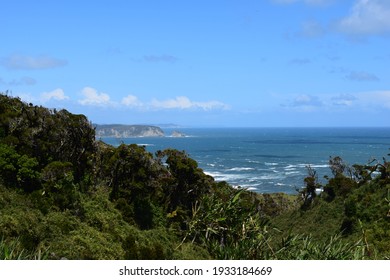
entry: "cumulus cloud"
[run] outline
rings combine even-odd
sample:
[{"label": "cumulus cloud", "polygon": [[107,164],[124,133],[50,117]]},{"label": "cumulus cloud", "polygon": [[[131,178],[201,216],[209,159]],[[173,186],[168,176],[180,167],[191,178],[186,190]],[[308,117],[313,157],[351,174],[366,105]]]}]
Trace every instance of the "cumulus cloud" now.
[{"label": "cumulus cloud", "polygon": [[386,0],[357,0],[350,13],[348,16],[342,19],[337,23],[337,27],[339,31],[343,32],[350,35],[370,35],[390,33],[390,1]]},{"label": "cumulus cloud", "polygon": [[30,93],[18,93],[18,95],[24,102],[31,103],[43,104],[47,103],[51,101],[63,101],[68,100],[71,98],[70,97],[66,95],[63,89],[59,88],[49,92],[44,92],[37,95],[34,95]]},{"label": "cumulus cloud", "polygon": [[296,97],[292,103],[292,106],[295,107],[319,107],[323,105],[322,101],[317,96],[307,95],[303,94]]},{"label": "cumulus cloud", "polygon": [[110,106],[121,107],[125,107],[134,109],[147,110],[172,110],[176,109],[183,110],[206,110],[204,111],[220,109],[225,110],[230,108],[228,105],[218,101],[207,101],[203,102],[190,100],[187,96],[180,96],[173,98],[169,99],[161,100],[154,98],[148,102],[144,102],[140,100],[137,96],[133,95],[128,95],[124,97],[119,101],[113,101],[108,94],[99,92],[95,89],[91,87],[85,87],[82,91],[83,99],[78,100],[78,104],[84,105],[104,107]]},{"label": "cumulus cloud", "polygon": [[229,106],[221,102],[217,101],[200,102],[192,101],[187,97],[183,96],[180,96],[173,99],[164,100],[162,101],[155,99],[152,100],[150,104],[153,108],[160,109],[200,109],[204,110],[221,109],[229,109]]},{"label": "cumulus cloud", "polygon": [[110,96],[108,94],[104,93],[100,93],[95,89],[91,87],[84,87],[82,91],[82,94],[85,98],[77,101],[82,105],[104,106],[106,106],[112,104],[110,100]]},{"label": "cumulus cloud", "polygon": [[122,99],[121,104],[122,104],[128,107],[142,107],[143,105],[143,103],[139,100],[137,96],[132,95],[128,95]]},{"label": "cumulus cloud", "polygon": [[43,103],[47,102],[51,100],[55,100],[60,101],[69,99],[69,97],[65,95],[64,90],[59,88],[49,92],[45,92],[40,95],[40,99]]},{"label": "cumulus cloud", "polygon": [[67,64],[67,60],[59,59],[45,55],[37,56],[27,56],[18,54],[14,54],[3,58],[0,60],[0,64],[6,68],[12,70],[34,70],[47,69],[52,68],[61,67]]},{"label": "cumulus cloud", "polygon": [[353,71],[346,75],[346,77],[348,80],[357,81],[379,81],[379,79],[376,75],[362,71],[360,72]]}]

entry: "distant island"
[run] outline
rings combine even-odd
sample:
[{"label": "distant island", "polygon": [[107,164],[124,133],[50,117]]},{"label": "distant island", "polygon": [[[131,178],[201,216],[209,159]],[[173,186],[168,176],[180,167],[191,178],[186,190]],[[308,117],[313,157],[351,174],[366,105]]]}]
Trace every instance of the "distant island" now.
[{"label": "distant island", "polygon": [[183,133],[179,131],[173,131],[171,135],[171,137],[186,137],[186,134]]},{"label": "distant island", "polygon": [[161,128],[157,126],[147,125],[125,125],[115,124],[99,125],[95,124],[96,132],[96,137],[109,137],[118,138],[141,137],[163,137],[165,136],[164,132]]}]

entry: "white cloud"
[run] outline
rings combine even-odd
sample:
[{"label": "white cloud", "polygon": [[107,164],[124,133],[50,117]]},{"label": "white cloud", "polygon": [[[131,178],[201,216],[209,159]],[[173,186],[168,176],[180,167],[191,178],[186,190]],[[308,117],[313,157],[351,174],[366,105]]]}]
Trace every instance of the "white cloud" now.
[{"label": "white cloud", "polygon": [[54,58],[46,55],[36,56],[27,56],[18,54],[14,54],[3,58],[0,61],[0,65],[3,65],[5,68],[13,70],[27,70],[46,69],[64,66],[68,62],[65,60]]},{"label": "white cloud", "polygon": [[44,103],[49,101],[53,99],[54,100],[60,101],[69,99],[69,97],[65,95],[64,91],[62,89],[58,88],[50,92],[45,92],[40,95],[40,101]]},{"label": "white cloud", "polygon": [[89,87],[84,87],[82,91],[82,93],[85,98],[77,101],[83,105],[87,105],[104,106],[112,104],[110,100],[110,96],[108,94],[104,93],[99,93],[96,89]]},{"label": "white cloud", "polygon": [[86,105],[98,106],[102,107],[111,106],[133,108],[144,110],[169,110],[173,109],[188,110],[192,109],[193,110],[200,109],[205,111],[219,109],[225,110],[230,108],[228,105],[218,101],[208,101],[204,102],[192,101],[188,97],[184,96],[177,96],[179,97],[163,100],[159,100],[154,98],[149,102],[144,102],[140,100],[137,96],[133,95],[128,95],[122,98],[120,102],[111,100],[109,95],[105,93],[99,93],[96,89],[89,87],[85,87],[82,91],[84,98],[77,101],[79,104]]},{"label": "white cloud", "polygon": [[142,107],[143,105],[143,104],[136,96],[132,95],[128,95],[122,99],[121,104],[122,104],[128,107]]},{"label": "white cloud", "polygon": [[300,95],[295,98],[292,104],[293,107],[318,107],[323,105],[323,104],[317,96],[308,95],[302,94],[304,95]]},{"label": "white cloud", "polygon": [[153,108],[160,109],[200,109],[204,110],[221,109],[229,109],[229,106],[223,103],[218,101],[199,102],[191,101],[188,97],[182,96],[180,96],[173,99],[171,99],[160,101],[156,99],[153,99],[150,104]]},{"label": "white cloud", "polygon": [[390,33],[390,0],[357,0],[350,13],[351,14],[339,21],[337,26],[339,31],[352,35],[366,35],[381,34]]},{"label": "white cloud", "polygon": [[65,94],[63,89],[59,88],[58,88],[54,90],[49,92],[44,92],[40,94],[35,96],[30,93],[18,93],[17,96],[19,96],[24,102],[31,103],[44,104],[51,101],[61,101],[68,100],[71,98]]}]

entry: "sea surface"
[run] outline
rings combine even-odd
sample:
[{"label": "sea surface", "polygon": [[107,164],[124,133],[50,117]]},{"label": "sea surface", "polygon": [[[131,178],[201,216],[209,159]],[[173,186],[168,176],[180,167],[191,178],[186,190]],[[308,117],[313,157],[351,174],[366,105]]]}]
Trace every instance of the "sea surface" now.
[{"label": "sea surface", "polygon": [[[144,145],[148,151],[154,152],[168,148],[184,150],[196,161],[206,174],[213,176],[218,181],[226,181],[232,185],[244,187],[260,193],[272,193],[276,192],[293,193],[304,185],[303,181],[307,173],[308,166],[317,171],[319,182],[326,183],[325,175],[331,175],[328,163],[330,156],[339,156],[349,164],[365,164],[374,159],[382,161],[384,157],[390,160],[390,128],[182,128],[177,129],[187,137],[150,137],[118,139],[114,138],[102,138],[107,144],[118,145],[122,143]],[[165,135],[170,135],[173,129],[164,129]]]}]

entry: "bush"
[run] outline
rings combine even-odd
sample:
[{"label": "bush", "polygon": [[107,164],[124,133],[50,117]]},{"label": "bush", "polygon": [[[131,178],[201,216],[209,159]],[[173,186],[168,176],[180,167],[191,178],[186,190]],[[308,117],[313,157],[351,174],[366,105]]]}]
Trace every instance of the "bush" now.
[{"label": "bush", "polygon": [[174,248],[177,247],[177,242],[173,234],[163,228],[144,231],[138,230],[134,228],[128,232],[128,235],[124,243],[125,257],[127,259],[161,260],[164,259],[172,259],[174,255]]},{"label": "bush", "polygon": [[48,240],[44,242],[45,247],[50,247],[51,258],[58,259],[64,258],[76,260],[115,260],[124,259],[124,251],[122,248],[121,243],[118,242],[109,234],[101,232],[97,229],[86,225],[87,224],[81,224],[78,228],[65,235],[60,235],[54,240]]}]

